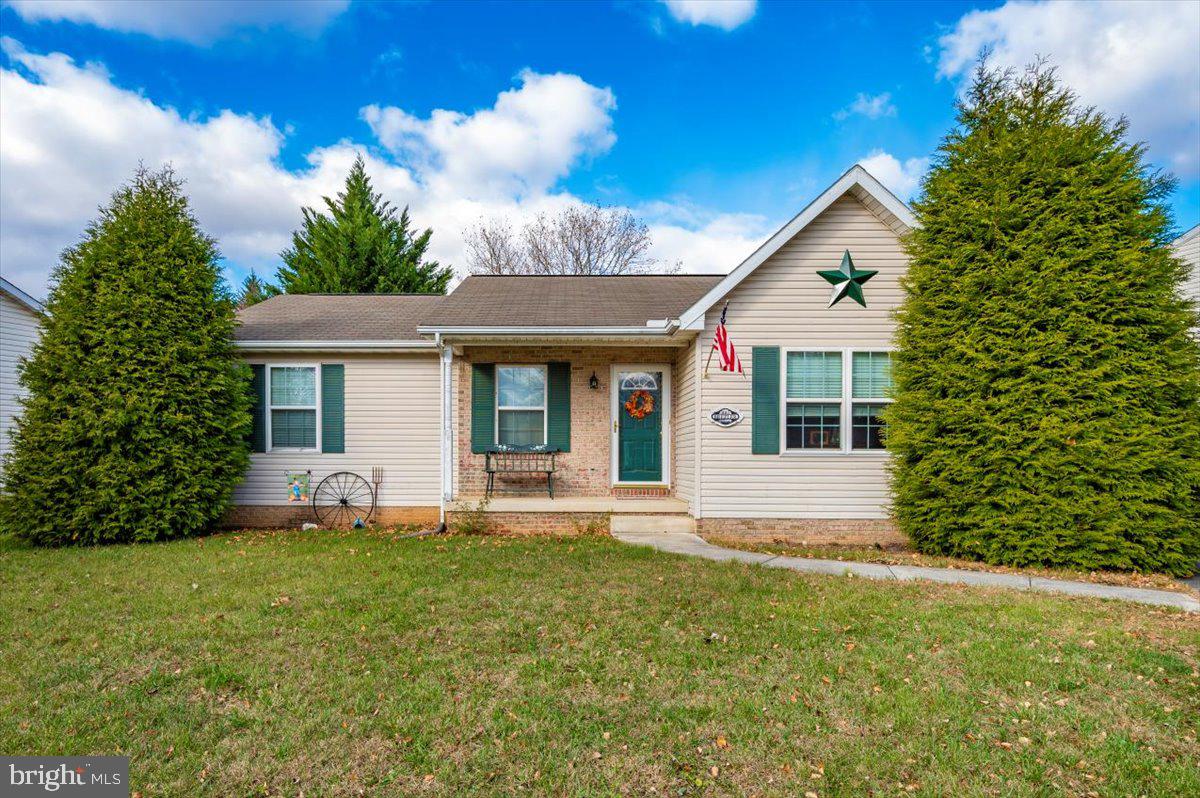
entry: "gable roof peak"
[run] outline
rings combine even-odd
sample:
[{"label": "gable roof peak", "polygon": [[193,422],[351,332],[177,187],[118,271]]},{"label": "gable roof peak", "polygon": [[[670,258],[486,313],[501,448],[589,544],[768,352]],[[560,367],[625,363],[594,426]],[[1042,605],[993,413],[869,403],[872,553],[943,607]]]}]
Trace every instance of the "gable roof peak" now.
[{"label": "gable roof peak", "polygon": [[[858,201],[871,200],[879,207],[869,209],[878,215],[881,211],[890,216],[902,229],[914,229],[919,225],[910,208],[860,164],[856,163],[842,174],[839,178],[761,245],[737,267],[680,316],[680,325],[686,329],[697,323],[709,309],[835,202],[850,192]],[[888,219],[883,221],[893,227]]]},{"label": "gable roof peak", "polygon": [[41,314],[45,312],[45,308],[43,303],[21,289],[6,279],[0,276],[0,293],[7,295],[15,301],[33,313],[37,314]]}]

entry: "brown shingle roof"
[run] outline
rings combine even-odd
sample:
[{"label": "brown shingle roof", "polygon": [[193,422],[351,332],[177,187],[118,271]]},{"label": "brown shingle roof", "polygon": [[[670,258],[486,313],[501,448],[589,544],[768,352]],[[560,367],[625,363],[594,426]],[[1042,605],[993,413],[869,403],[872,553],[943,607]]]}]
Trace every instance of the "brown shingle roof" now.
[{"label": "brown shingle roof", "polygon": [[722,275],[640,275],[636,276],[472,276],[467,278],[444,300],[430,307],[420,320],[421,327],[600,327],[645,326],[648,321],[677,317],[720,281]]},{"label": "brown shingle roof", "polygon": [[234,337],[239,341],[422,341],[416,329],[418,324],[444,296],[436,295],[375,295],[284,294],[238,311],[239,325]]}]

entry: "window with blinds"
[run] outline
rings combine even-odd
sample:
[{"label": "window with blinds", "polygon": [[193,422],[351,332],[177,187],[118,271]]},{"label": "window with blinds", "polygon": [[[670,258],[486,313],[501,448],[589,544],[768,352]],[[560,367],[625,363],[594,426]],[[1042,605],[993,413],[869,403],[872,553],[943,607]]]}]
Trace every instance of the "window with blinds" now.
[{"label": "window with blinds", "polygon": [[887,351],[792,351],[786,353],[784,386],[785,414],[785,445],[788,450],[865,451],[884,449],[882,409],[891,399],[891,355]]},{"label": "window with blinds", "polygon": [[815,450],[840,449],[842,445],[841,426],[841,402],[843,395],[843,356],[840,351],[825,352],[788,352],[786,362],[786,445],[788,449]]},{"label": "window with blinds", "polygon": [[842,352],[789,352],[787,356],[787,399],[840,399],[842,395]]},{"label": "window with blinds", "polygon": [[317,448],[317,415],[318,397],[316,366],[271,366],[268,373],[270,417],[270,450],[312,450]]},{"label": "window with blinds", "polygon": [[852,450],[884,450],[883,437],[884,425],[882,413],[891,393],[891,354],[887,352],[852,352],[851,375],[852,379],[851,446]]},{"label": "window with blinds", "polygon": [[547,371],[545,366],[497,366],[496,373],[497,443],[505,445],[541,445],[546,443],[546,405]]}]

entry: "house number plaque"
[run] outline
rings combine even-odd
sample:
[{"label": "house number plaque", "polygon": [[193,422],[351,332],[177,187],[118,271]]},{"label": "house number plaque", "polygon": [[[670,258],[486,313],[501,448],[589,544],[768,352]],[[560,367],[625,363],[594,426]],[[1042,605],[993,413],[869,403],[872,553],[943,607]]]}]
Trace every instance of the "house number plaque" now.
[{"label": "house number plaque", "polygon": [[726,407],[722,407],[715,410],[710,414],[710,418],[714,424],[720,427],[730,427],[740,422],[743,418],[743,414],[737,409]]}]

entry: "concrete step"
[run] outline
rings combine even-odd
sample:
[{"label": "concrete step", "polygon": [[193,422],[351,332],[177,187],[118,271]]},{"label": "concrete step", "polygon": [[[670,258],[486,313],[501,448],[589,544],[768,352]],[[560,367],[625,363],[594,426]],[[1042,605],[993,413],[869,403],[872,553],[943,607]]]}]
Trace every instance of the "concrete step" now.
[{"label": "concrete step", "polygon": [[695,519],[690,516],[682,515],[642,515],[614,514],[610,521],[610,533],[615,536],[626,534],[679,533],[695,534],[696,528]]}]

